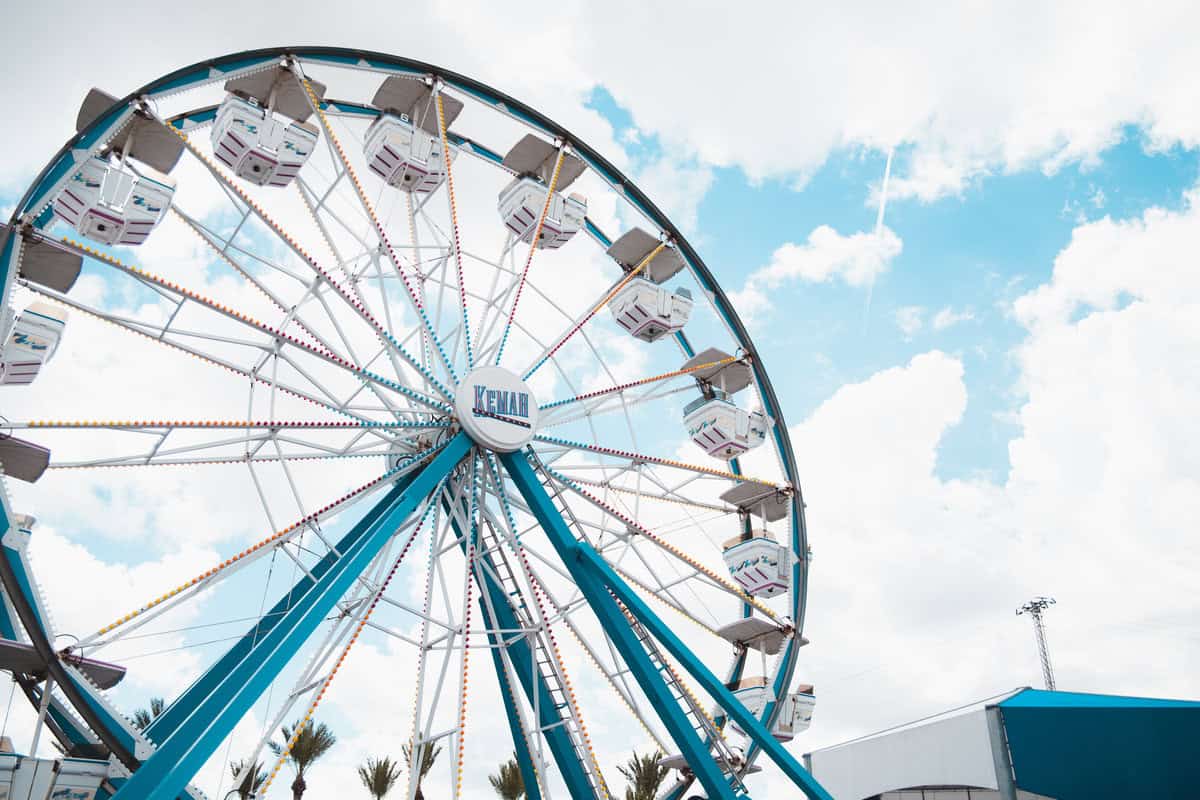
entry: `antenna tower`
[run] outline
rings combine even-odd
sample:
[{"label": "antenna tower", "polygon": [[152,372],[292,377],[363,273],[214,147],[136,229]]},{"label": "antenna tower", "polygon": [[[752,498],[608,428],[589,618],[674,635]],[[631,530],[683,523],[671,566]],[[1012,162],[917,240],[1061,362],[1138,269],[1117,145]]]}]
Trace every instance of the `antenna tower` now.
[{"label": "antenna tower", "polygon": [[1056,603],[1055,598],[1043,597],[1036,597],[1016,610],[1016,615],[1029,614],[1032,618],[1046,690],[1055,691],[1055,684],[1052,665],[1048,648],[1043,617],[1045,610]]}]

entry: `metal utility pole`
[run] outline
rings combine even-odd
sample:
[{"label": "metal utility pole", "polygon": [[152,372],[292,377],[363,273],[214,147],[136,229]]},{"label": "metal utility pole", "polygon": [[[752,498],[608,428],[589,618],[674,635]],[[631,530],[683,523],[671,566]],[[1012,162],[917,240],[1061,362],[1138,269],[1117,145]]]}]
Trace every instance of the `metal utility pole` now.
[{"label": "metal utility pole", "polygon": [[1048,649],[1043,618],[1043,614],[1048,607],[1056,603],[1055,598],[1041,597],[1036,597],[1016,610],[1016,615],[1030,614],[1033,620],[1035,634],[1046,690],[1055,691],[1055,684],[1052,665]]}]

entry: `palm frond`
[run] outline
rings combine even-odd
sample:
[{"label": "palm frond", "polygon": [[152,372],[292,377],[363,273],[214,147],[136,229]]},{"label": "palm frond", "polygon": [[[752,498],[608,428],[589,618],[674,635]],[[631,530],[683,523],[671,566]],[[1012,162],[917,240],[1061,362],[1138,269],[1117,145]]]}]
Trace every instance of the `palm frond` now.
[{"label": "palm frond", "polygon": [[358,773],[361,781],[370,794],[377,800],[381,800],[394,786],[402,772],[401,765],[397,762],[393,762],[388,756],[379,759],[368,758],[365,764],[358,767]]},{"label": "palm frond", "polygon": [[498,795],[504,800],[516,800],[526,794],[522,775],[514,754],[512,758],[500,765],[498,774],[489,776],[489,782]]},{"label": "palm frond", "polygon": [[[302,779],[309,767],[327,753],[337,743],[337,738],[325,723],[315,724],[311,720],[303,726],[287,754],[287,759],[298,775]],[[291,725],[281,725],[281,735],[283,743],[268,742],[270,750],[277,756],[282,754],[300,726],[298,722]]]}]

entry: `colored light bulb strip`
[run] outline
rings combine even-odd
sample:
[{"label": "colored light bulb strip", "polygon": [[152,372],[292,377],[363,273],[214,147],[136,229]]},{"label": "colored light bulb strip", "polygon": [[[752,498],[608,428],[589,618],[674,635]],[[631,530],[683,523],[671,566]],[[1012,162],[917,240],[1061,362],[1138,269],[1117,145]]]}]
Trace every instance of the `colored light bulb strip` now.
[{"label": "colored light bulb strip", "polygon": [[666,751],[661,739],[653,732],[616,684],[614,680],[595,658],[591,650],[585,646],[573,626],[567,625],[566,629],[571,637],[585,654],[588,660],[604,678],[625,707],[636,720],[650,739],[659,747],[660,751]]},{"label": "colored light bulb strip", "polygon": [[[371,601],[359,620],[350,638],[344,646],[329,672],[311,701],[304,715],[289,739],[280,750],[276,761],[266,780],[257,792],[261,796],[266,794],[306,727],[311,723],[317,708],[365,627],[432,510],[435,506],[435,502],[429,502],[425,511],[380,585],[371,597]],[[438,488],[431,497],[436,497],[441,485]]]},{"label": "colored light bulb strip", "polygon": [[233,192],[279,237],[303,260],[350,306],[370,325],[378,336],[396,349],[399,354],[430,381],[449,400],[453,396],[443,385],[403,348],[401,344],[379,324],[361,302],[350,296],[342,286],[288,233],[266,213],[264,209],[218,167],[214,161],[196,147],[184,133],[164,121],[163,125],[181,139],[188,151],[204,163],[211,173]]},{"label": "colored light bulb strip", "polygon": [[[371,452],[365,453],[327,454],[321,455],[251,456],[239,456],[198,460],[176,460],[132,461],[120,463],[88,463],[84,462],[66,463],[52,463],[46,468],[61,470],[135,468],[133,467],[218,466],[327,460],[341,459],[386,457],[393,454],[386,452]],[[145,456],[136,456],[144,460]]]},{"label": "colored light bulb strip", "polygon": [[699,561],[655,534],[631,518],[579,486],[571,479],[544,464],[538,463],[536,466],[601,510],[609,514],[707,577],[720,585],[743,602],[751,605],[760,611],[773,621],[783,626],[775,611],[744,591],[741,587],[712,570]]},{"label": "colored light bulb strip", "polygon": [[440,505],[442,492],[433,494],[435,509],[434,523],[430,530],[429,541],[429,550],[426,564],[425,587],[421,619],[421,647],[422,657],[418,659],[417,675],[414,684],[414,693],[412,707],[412,730],[409,740],[408,777],[403,797],[408,798],[415,796],[414,777],[419,786],[421,769],[419,765],[424,761],[425,753],[424,746],[418,746],[419,722],[419,707],[424,685],[425,670],[429,659],[424,657],[428,649],[428,635],[430,627],[435,564],[437,560],[438,544],[438,533],[441,510],[435,506]]},{"label": "colored light bulb strip", "polygon": [[730,506],[722,506],[704,503],[686,498],[650,493],[627,487],[616,486],[606,482],[576,477],[571,479],[578,484],[623,494],[633,495],[642,499],[652,500],[705,510],[729,514],[736,513],[737,509]]},{"label": "colored light bulb strip", "polygon": [[63,303],[78,312],[94,318],[191,356],[201,361],[224,369],[239,376],[258,382],[275,390],[291,395],[320,407],[357,420],[364,418],[321,399],[263,377],[256,372],[239,367],[211,356],[206,355],[108,318],[87,307],[40,289],[38,285],[20,278],[19,283],[26,288],[44,297]]},{"label": "colored light bulb strip", "polygon": [[614,571],[626,580],[639,588],[667,608],[675,612],[715,636],[719,636],[717,630],[686,611],[679,606],[666,600],[658,593],[662,590],[654,590],[644,582],[620,566],[613,566]]},{"label": "colored light bulb strip", "polygon": [[[422,302],[413,288],[385,231],[384,227],[372,205],[364,188],[311,85],[307,78],[300,78],[311,104],[327,136],[334,147],[369,219],[402,281],[427,332],[433,341],[452,379],[457,382],[458,378],[449,359],[436,335]],[[441,387],[432,374],[405,354],[406,359],[437,386]],[[378,333],[385,337],[404,352],[399,343],[372,320]],[[448,398],[451,394],[443,389]]]},{"label": "colored light bulb strip", "polygon": [[230,429],[423,429],[449,428],[449,422],[371,421],[307,421],[183,420],[82,421],[35,420],[23,423],[8,423],[13,428],[118,429],[136,429],[140,428],[161,429],[165,428],[194,429],[225,428]]},{"label": "colored light bulb strip", "polygon": [[558,340],[556,344],[544,355],[524,374],[522,379],[526,381],[544,364],[576,333],[631,281],[668,245],[663,240],[632,270],[626,274],[616,286],[562,337]]},{"label": "colored light bulb strip", "polygon": [[691,464],[685,462],[640,454],[634,452],[585,443],[544,434],[540,434],[533,436],[537,441],[595,453],[623,458],[638,463],[647,463],[686,470],[740,482],[749,482],[785,491],[788,487],[764,480],[704,466]]},{"label": "colored light bulb strip", "polygon": [[453,796],[457,800],[461,799],[465,761],[465,747],[469,689],[470,647],[471,625],[473,606],[472,600],[475,581],[476,557],[478,534],[478,465],[479,459],[477,451],[471,458],[471,489],[467,524],[462,533],[467,537],[466,548],[462,635],[463,641],[460,682],[457,713],[456,761],[455,768],[456,779]]},{"label": "colored light bulb strip", "polygon": [[609,394],[622,392],[628,389],[687,375],[705,370],[723,366],[740,360],[737,356],[730,356],[726,358],[672,371],[595,391],[585,393],[566,399],[550,402],[540,406],[539,410],[544,411],[589,399]]},{"label": "colored light bulb strip", "polygon": [[[420,253],[412,194],[404,191],[410,242],[414,256]],[[431,333],[428,325],[425,325],[421,331],[422,343],[422,351],[426,362],[432,360],[430,346],[431,342],[437,344],[444,362],[446,359],[445,351],[441,349],[441,345]],[[424,315],[424,301],[425,293],[422,276],[419,267],[414,263],[413,271],[419,281],[420,297],[415,298],[413,302],[418,305],[419,313]],[[407,280],[403,269],[397,264],[396,268],[403,280]],[[420,260],[414,257],[414,261]],[[413,294],[410,288],[410,295]]]},{"label": "colored light bulb strip", "polygon": [[442,443],[397,465],[378,477],[278,531],[202,573],[179,585],[135,610],[115,620],[81,642],[80,646],[91,642],[142,615],[181,593],[202,583],[207,582],[230,567],[276,543],[303,527],[313,524],[365,492],[399,475],[402,471],[420,464],[434,457],[447,443]]},{"label": "colored light bulb strip", "polygon": [[515,519],[500,480],[499,469],[493,454],[487,453],[488,461],[493,481],[501,498],[504,511],[512,536],[512,544],[520,561],[523,571],[532,590],[556,666],[562,678],[568,701],[577,724],[594,771],[594,775],[605,797],[611,797],[579,706],[577,696],[565,667],[547,610],[548,599],[544,595],[530,563],[524,547],[517,536]]},{"label": "colored light bulb strip", "polygon": [[566,151],[565,144],[559,147],[558,152],[547,191],[547,195],[537,222],[524,265],[509,314],[503,330],[494,364],[499,366],[523,290],[541,234],[553,200]]},{"label": "colored light bulb strip", "polygon": [[372,382],[379,384],[422,404],[444,412],[450,412],[450,406],[434,398],[357,365],[341,356],[313,346],[273,326],[268,325],[241,312],[213,300],[155,274],[123,262],[94,248],[64,237],[61,242],[70,248],[109,265],[125,273],[167,290],[227,317],[241,322],[280,341],[284,342]]},{"label": "colored light bulb strip", "polygon": [[468,369],[473,369],[474,360],[471,340],[467,299],[464,280],[464,272],[462,259],[460,230],[456,207],[456,201],[449,143],[445,118],[443,96],[439,86],[435,91],[436,108],[442,145],[442,153],[446,175],[446,182],[454,245],[454,250],[462,316],[462,326]]},{"label": "colored light bulb strip", "polygon": [[[228,265],[239,274],[264,297],[287,316],[293,312],[261,282],[230,257],[226,249],[218,246],[214,240],[190,217],[172,205],[169,209],[179,218]],[[314,344],[327,352],[333,352],[332,348],[297,315],[290,318],[301,328]]]}]

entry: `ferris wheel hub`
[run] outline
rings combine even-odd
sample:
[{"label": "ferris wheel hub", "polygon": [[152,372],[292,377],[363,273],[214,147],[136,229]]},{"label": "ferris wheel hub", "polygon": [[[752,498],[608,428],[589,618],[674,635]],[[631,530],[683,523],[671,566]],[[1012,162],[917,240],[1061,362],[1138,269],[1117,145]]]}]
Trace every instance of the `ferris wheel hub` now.
[{"label": "ferris wheel hub", "polygon": [[458,419],[464,430],[476,444],[496,452],[516,452],[530,442],[536,432],[539,413],[538,405],[528,385],[514,373],[496,366],[479,367],[468,374],[459,385],[455,401],[455,409]]}]

